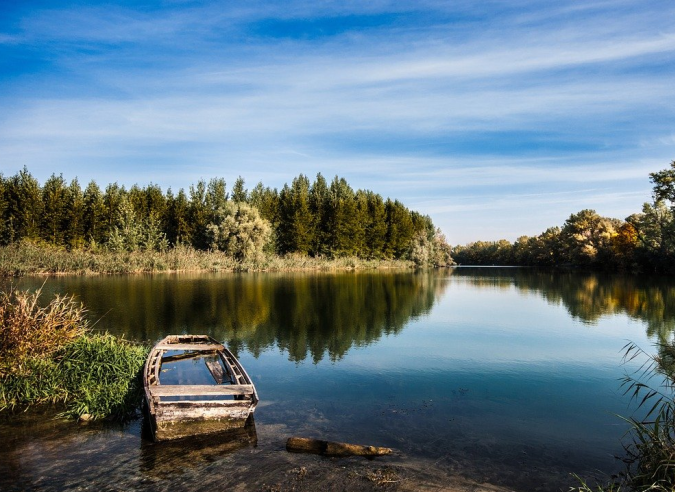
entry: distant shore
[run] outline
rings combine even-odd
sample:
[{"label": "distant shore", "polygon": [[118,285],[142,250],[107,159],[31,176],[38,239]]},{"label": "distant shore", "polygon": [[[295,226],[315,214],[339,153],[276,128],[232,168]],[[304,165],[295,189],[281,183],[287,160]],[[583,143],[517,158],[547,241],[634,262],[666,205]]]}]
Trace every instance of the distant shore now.
[{"label": "distant shore", "polygon": [[71,250],[45,245],[24,242],[0,247],[0,277],[17,277],[29,275],[83,275],[194,272],[245,272],[290,271],[368,270],[377,269],[414,269],[414,262],[407,260],[381,259],[364,259],[356,257],[323,258],[300,255],[266,255],[259,258],[241,261],[235,259],[220,251],[202,251],[186,246],[175,247],[162,252],[153,251],[113,252],[102,249],[94,251],[82,249]]}]

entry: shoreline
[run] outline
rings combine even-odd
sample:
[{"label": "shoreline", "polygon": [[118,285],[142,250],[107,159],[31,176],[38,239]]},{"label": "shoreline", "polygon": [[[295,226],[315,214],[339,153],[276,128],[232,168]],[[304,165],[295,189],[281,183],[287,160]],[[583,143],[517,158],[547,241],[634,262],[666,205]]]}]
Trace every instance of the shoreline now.
[{"label": "shoreline", "polygon": [[91,276],[96,275],[174,273],[208,273],[227,272],[232,273],[257,272],[327,271],[384,270],[414,270],[415,262],[408,260],[380,259],[364,259],[356,257],[319,258],[297,255],[278,256],[274,255],[266,255],[258,259],[239,261],[219,251],[202,251],[184,246],[179,246],[163,252],[152,251],[112,252],[101,250],[70,250],[24,242],[0,247],[0,277],[7,278],[30,276]]}]

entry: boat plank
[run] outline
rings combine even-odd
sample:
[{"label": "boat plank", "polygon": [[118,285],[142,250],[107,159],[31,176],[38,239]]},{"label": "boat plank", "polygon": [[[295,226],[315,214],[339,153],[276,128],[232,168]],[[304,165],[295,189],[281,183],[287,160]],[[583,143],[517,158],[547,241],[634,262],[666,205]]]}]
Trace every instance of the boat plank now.
[{"label": "boat plank", "polygon": [[213,361],[205,361],[205,364],[211,374],[213,378],[217,384],[222,384],[225,380],[225,371],[222,365],[219,362],[211,360]]},{"label": "boat plank", "polygon": [[193,351],[212,351],[223,350],[224,346],[222,344],[206,343],[160,343],[153,348],[156,350],[161,350],[170,351],[174,350]]},{"label": "boat plank", "polygon": [[248,395],[253,393],[253,385],[163,385],[150,385],[149,389],[153,397],[174,396],[202,396],[215,395]]}]

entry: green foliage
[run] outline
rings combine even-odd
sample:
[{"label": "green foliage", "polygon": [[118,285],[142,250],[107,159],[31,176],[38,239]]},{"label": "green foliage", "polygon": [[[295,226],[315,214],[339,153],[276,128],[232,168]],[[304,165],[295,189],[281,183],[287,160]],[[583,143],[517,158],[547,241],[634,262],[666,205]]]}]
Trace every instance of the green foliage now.
[{"label": "green foliage", "polygon": [[[200,180],[186,192],[181,188],[176,195],[169,189],[165,194],[155,183],[142,187],[134,185],[128,190],[116,183],[108,184],[103,192],[93,180],[83,192],[76,178],[68,185],[61,175],[52,175],[42,187],[26,169],[7,180],[0,174],[0,245],[29,240],[74,250],[88,248],[94,251],[101,249],[116,253],[156,250],[160,251],[183,244],[206,251],[214,245],[214,227],[219,228],[223,220],[221,211],[227,209],[229,203],[244,204],[255,208],[270,227],[263,250],[266,255],[309,255],[313,257],[375,259],[408,259],[412,253],[417,264],[449,264],[446,260],[433,261],[430,252],[435,230],[430,218],[408,209],[397,200],[386,200],[371,191],[352,189],[345,179],[336,176],[329,185],[319,172],[313,184],[302,173],[279,192],[260,183],[249,193],[241,176],[236,181],[229,196],[224,179]],[[221,246],[217,247],[224,251],[236,251],[239,258],[248,256],[240,249]]]},{"label": "green foliage", "polygon": [[25,361],[20,372],[9,373],[0,377],[0,411],[47,403],[59,403],[67,406],[63,416],[77,418],[99,419],[104,418],[123,418],[135,412],[140,406],[142,395],[141,390],[140,373],[147,355],[147,348],[132,344],[108,334],[85,334],[64,345],[49,357],[31,357]]},{"label": "green foliage", "polygon": [[669,169],[662,170],[654,173],[650,173],[650,180],[654,186],[654,195],[655,201],[667,201],[675,205],[675,161],[671,161]]},{"label": "green foliage", "polygon": [[583,210],[569,217],[562,228],[553,227],[536,237],[521,236],[512,245],[504,240],[497,242],[477,242],[453,248],[453,257],[459,264],[553,266],[564,264],[597,269],[639,271],[675,274],[675,160],[668,169],[649,174],[653,185],[654,203],[644,203],[641,213],[632,214],[624,221],[600,216],[593,210]]},{"label": "green foliage", "polygon": [[268,222],[261,218],[256,208],[244,203],[227,202],[216,212],[213,223],[208,225],[207,232],[213,249],[219,249],[238,260],[261,259],[263,254],[263,249],[270,237],[271,229]]}]

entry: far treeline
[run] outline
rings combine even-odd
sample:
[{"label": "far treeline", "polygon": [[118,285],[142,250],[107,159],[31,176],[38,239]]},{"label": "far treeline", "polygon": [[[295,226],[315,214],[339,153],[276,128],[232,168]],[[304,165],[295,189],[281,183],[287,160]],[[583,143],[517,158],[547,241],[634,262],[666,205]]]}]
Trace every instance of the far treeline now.
[{"label": "far treeline", "polygon": [[641,213],[632,214],[624,220],[602,217],[593,210],[583,210],[570,216],[561,227],[552,227],[535,237],[521,236],[514,243],[504,240],[494,242],[480,241],[463,246],[453,247],[452,254],[455,261],[460,264],[481,265],[548,266],[568,265],[610,271],[616,270],[652,273],[675,273],[675,160],[667,169],[649,174],[653,187],[653,202],[644,204]]},{"label": "far treeline", "polygon": [[397,200],[385,199],[370,190],[353,190],[344,178],[335,177],[329,184],[320,173],[313,182],[301,174],[279,191],[259,184],[249,192],[240,176],[228,192],[224,178],[201,180],[196,184],[175,193],[169,188],[165,193],[158,185],[134,186],[128,189],[114,182],[102,189],[93,180],[83,189],[76,178],[68,182],[60,175],[53,175],[41,186],[25,167],[14,176],[0,178],[0,246],[25,241],[65,248],[114,251],[163,251],[179,245],[202,250],[222,250],[240,261],[272,254],[282,255],[293,254],[332,258],[347,256],[371,259],[396,259],[411,260],[418,264],[445,265],[451,263],[450,248],[430,217],[410,210]]}]

